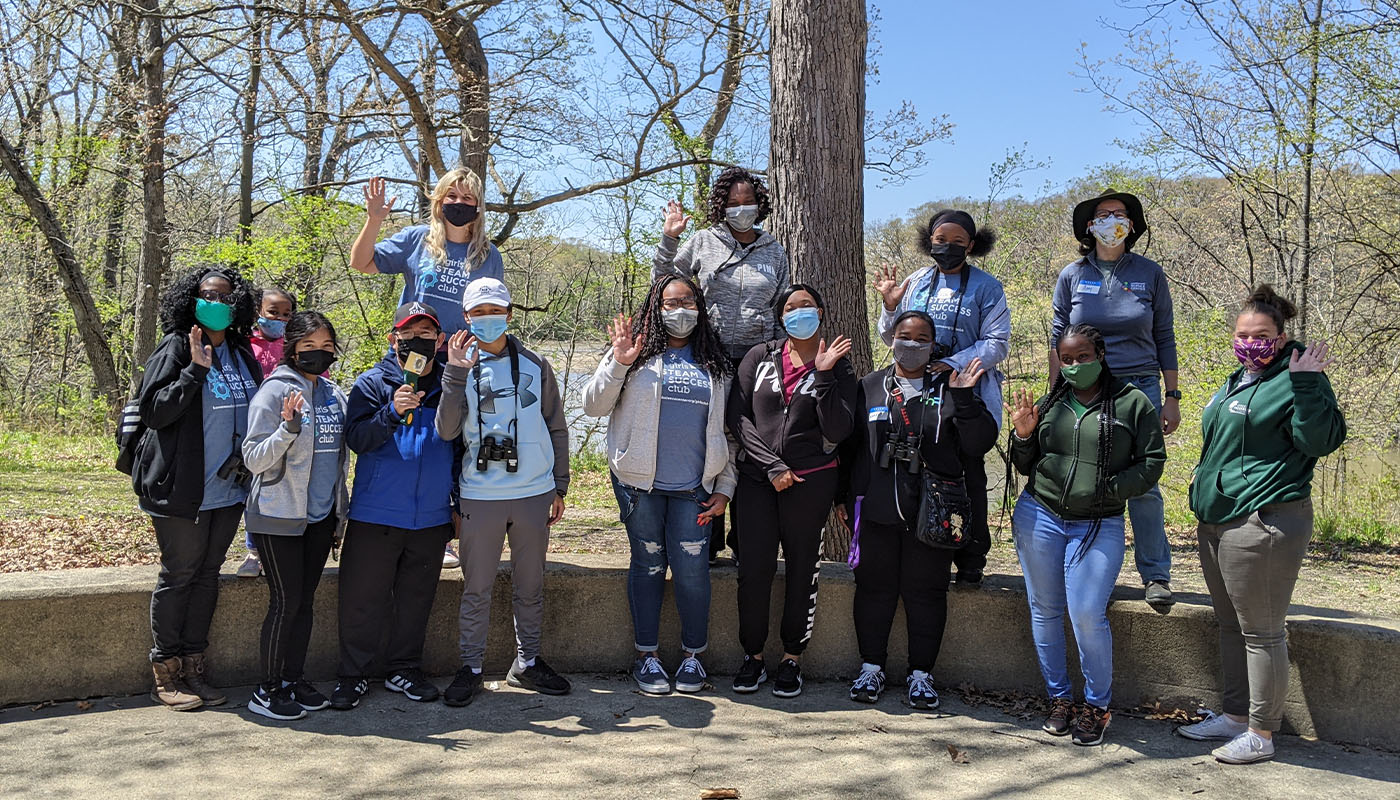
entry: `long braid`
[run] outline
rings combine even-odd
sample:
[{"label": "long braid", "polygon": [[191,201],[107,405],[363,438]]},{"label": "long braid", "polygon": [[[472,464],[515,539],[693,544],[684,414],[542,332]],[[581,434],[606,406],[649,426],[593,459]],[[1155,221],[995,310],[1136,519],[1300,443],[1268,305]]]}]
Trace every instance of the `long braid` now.
[{"label": "long braid", "polygon": [[676,281],[684,282],[695,295],[698,313],[697,324],[689,339],[695,361],[713,377],[724,377],[732,374],[732,367],[724,348],[710,323],[703,292],[693,281],[676,275],[666,275],[656,279],[649,290],[641,311],[633,321],[633,334],[643,338],[643,345],[638,357],[628,370],[628,377],[655,356],[664,354],[669,346],[669,337],[662,315],[662,295],[669,284]]},{"label": "long braid", "polygon": [[1100,397],[1098,416],[1098,433],[1095,466],[1096,471],[1093,503],[1095,515],[1092,520],[1088,531],[1077,548],[1071,563],[1078,563],[1087,555],[1101,529],[1103,520],[1102,511],[1107,496],[1115,421],[1115,407],[1112,389],[1113,376],[1106,360],[1106,349],[1102,335],[1095,327],[1084,324],[1069,327],[1062,336],[1077,335],[1090,340],[1102,365],[1099,381]]}]

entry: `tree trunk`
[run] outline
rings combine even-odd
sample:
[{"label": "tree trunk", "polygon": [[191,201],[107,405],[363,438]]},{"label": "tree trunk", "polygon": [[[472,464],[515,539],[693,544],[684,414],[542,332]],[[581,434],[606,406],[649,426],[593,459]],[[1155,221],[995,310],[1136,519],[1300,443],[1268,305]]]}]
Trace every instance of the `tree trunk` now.
[{"label": "tree trunk", "polygon": [[168,232],[164,191],[166,122],[170,113],[166,105],[164,66],[166,47],[158,0],[139,0],[139,7],[144,13],[135,19],[140,28],[139,73],[143,104],[141,143],[143,202],[143,228],[135,305],[136,310],[133,355],[132,389],[139,385],[145,362],[153,350],[157,339],[158,301],[168,264]]},{"label": "tree trunk", "polygon": [[252,196],[255,141],[257,137],[257,110],[263,58],[263,30],[267,13],[266,6],[254,3],[250,36],[250,62],[248,78],[243,95],[243,119],[240,161],[238,242],[246,244],[251,240],[253,217],[253,200]]},{"label": "tree trunk", "polygon": [[1314,223],[1312,205],[1319,94],[1320,29],[1322,24],[1323,0],[1316,0],[1314,16],[1310,21],[1309,47],[1310,74],[1306,98],[1306,128],[1304,139],[1302,190],[1302,261],[1298,279],[1299,286],[1298,297],[1299,319],[1296,337],[1301,341],[1308,341],[1309,297],[1313,249],[1312,232]]},{"label": "tree trunk", "polygon": [[457,81],[458,117],[461,127],[459,138],[459,163],[484,180],[490,143],[489,116],[490,87],[487,58],[478,32],[472,20],[461,14],[453,12],[444,0],[432,0],[427,5],[429,12],[426,16]]}]

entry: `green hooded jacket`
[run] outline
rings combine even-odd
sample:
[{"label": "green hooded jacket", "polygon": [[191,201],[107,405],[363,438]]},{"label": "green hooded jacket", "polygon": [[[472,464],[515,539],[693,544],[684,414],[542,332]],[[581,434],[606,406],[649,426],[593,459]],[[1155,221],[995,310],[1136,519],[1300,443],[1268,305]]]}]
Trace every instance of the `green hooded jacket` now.
[{"label": "green hooded jacket", "polygon": [[1297,341],[1289,341],[1253,383],[1239,385],[1245,369],[1236,370],[1206,406],[1202,415],[1203,446],[1190,488],[1190,508],[1201,522],[1217,524],[1244,517],[1266,505],[1309,498],[1316,459],[1334,452],[1346,439],[1346,424],[1327,376],[1320,372],[1290,372],[1289,365],[1291,353],[1305,349]]},{"label": "green hooded jacket", "polygon": [[1081,415],[1072,407],[1067,396],[1047,409],[1033,436],[1024,440],[1011,436],[1011,460],[1018,472],[1029,477],[1027,489],[1044,507],[1063,519],[1109,518],[1123,514],[1127,500],[1145,493],[1155,485],[1163,472],[1166,454],[1159,414],[1142,391],[1122,380],[1114,377],[1111,387],[1114,399],[1115,432],[1107,470],[1107,494],[1101,506],[1094,505],[1099,434],[1097,403]]}]

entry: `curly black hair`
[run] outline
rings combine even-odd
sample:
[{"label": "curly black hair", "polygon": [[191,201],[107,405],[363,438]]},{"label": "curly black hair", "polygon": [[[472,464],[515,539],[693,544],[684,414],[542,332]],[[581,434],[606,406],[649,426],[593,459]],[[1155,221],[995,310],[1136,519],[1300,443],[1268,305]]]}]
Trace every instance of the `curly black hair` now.
[{"label": "curly black hair", "polygon": [[300,340],[318,330],[324,329],[329,332],[336,354],[340,352],[338,338],[332,323],[321,312],[313,311],[295,312],[287,324],[284,335],[284,347],[281,364],[295,366],[296,348]]},{"label": "curly black hair", "polygon": [[200,285],[205,278],[212,275],[225,277],[232,286],[233,319],[227,330],[244,337],[249,337],[257,314],[255,303],[255,288],[232,266],[215,267],[200,267],[185,274],[170,284],[162,294],[159,303],[159,316],[163,334],[186,333],[197,324],[194,313]]},{"label": "curly black hair", "polygon": [[690,288],[696,299],[698,314],[697,324],[689,339],[695,362],[713,377],[724,377],[732,374],[733,367],[719,338],[710,323],[703,293],[697,284],[688,279],[673,274],[657,277],[649,290],[641,311],[634,317],[632,334],[644,340],[638,357],[628,370],[628,377],[654,357],[662,354],[669,348],[669,337],[662,315],[662,294],[670,283],[680,281]]},{"label": "curly black hair", "polygon": [[737,183],[747,183],[753,188],[759,210],[754,224],[762,223],[770,214],[772,210],[771,197],[765,183],[755,175],[742,167],[733,166],[724,169],[715,180],[709,195],[706,216],[711,225],[718,226],[726,221],[725,209],[731,189]]},{"label": "curly black hair", "polygon": [[[916,242],[921,251],[926,255],[931,256],[931,238],[938,224],[955,220],[942,218],[947,217],[963,217],[970,222],[972,218],[965,212],[949,209],[940,209],[931,214],[927,221],[917,227]],[[971,237],[971,242],[967,249],[967,256],[972,257],[979,257],[991,252],[998,238],[997,232],[989,226],[979,227],[974,226],[974,232]]]}]

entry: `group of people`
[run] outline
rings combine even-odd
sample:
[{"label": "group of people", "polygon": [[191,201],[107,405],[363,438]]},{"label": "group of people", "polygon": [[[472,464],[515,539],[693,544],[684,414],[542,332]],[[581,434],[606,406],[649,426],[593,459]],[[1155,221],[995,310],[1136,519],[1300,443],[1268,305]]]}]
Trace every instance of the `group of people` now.
[{"label": "group of people", "polygon": [[[802,655],[813,634],[823,530],[832,511],[851,530],[855,632],[862,661],[849,697],[874,704],[885,690],[890,627],[902,600],[908,633],[905,703],[920,710],[939,706],[933,680],[952,582],[980,583],[989,549],[986,456],[1009,419],[1009,460],[1027,481],[1012,514],[1013,537],[1027,587],[1034,642],[1052,708],[1043,730],[1086,746],[1101,743],[1112,716],[1112,639],[1106,609],[1126,552],[1126,512],[1147,602],[1165,611],[1173,601],[1159,480],[1180,412],[1170,290],[1161,266],[1132,250],[1148,227],[1138,198],[1114,191],[1079,203],[1071,219],[1082,257],[1063,269],[1054,289],[1049,392],[1002,391],[1012,321],[1001,282],[970,261],[991,252],[997,237],[962,210],[935,211],[916,235],[932,263],[904,278],[882,268],[872,285],[883,303],[877,333],[892,349],[892,365],[859,377],[851,367],[849,338],[825,331],[825,303],[817,287],[792,281],[784,247],[759,227],[773,207],[761,178],[732,167],[714,181],[702,228],[681,242],[689,219],[678,204],[668,206],[647,295],[636,315],[619,314],[607,328],[610,345],[580,395],[585,414],[609,418],[605,454],[631,554],[627,585],[635,652],[630,673],[643,693],[698,692],[706,685],[711,563],[727,543],[737,560],[741,663],[734,666],[733,691],[800,695]],[[384,359],[357,378],[348,396],[325,376],[340,351],[333,323],[280,289],[254,290],[233,268],[198,269],[171,285],[161,301],[162,340],[148,363],[138,399],[140,424],[128,441],[133,485],[161,545],[161,571],[151,603],[153,698],[177,710],[223,702],[205,658],[220,565],[242,520],[270,591],[260,643],[264,675],[247,708],[281,721],[323,708],[354,709],[374,676],[411,699],[466,706],[481,690],[491,594],[505,540],[510,540],[516,651],[507,682],[550,695],[571,688],[541,657],[545,558],[551,526],[563,516],[570,478],[564,404],[550,364],[509,331],[514,309],[497,251],[485,237],[479,177],[458,168],[435,186],[429,222],[376,242],[390,208],[381,178],[366,185],[368,219],[350,254],[355,270],[405,276]],[[1311,481],[1315,461],[1340,446],[1347,430],[1324,370],[1331,362],[1325,342],[1305,347],[1286,336],[1294,306],[1265,285],[1252,292],[1236,317],[1232,348],[1242,363],[1203,411],[1204,445],[1191,489],[1202,565],[1219,621],[1225,713],[1178,729],[1187,738],[1224,741],[1214,756],[1236,764],[1271,757],[1288,679],[1284,616],[1312,528]],[[460,615],[461,668],[442,693],[421,671],[425,631],[446,544],[457,538],[464,581]],[[339,591],[340,678],[329,699],[303,678],[315,590],[329,553],[343,539]],[[681,661],[668,665],[660,657],[660,612],[668,571],[680,621]],[[786,572],[777,667],[767,665],[770,595],[780,550]],[[1066,665],[1065,615],[1072,625],[1085,685],[1078,701]],[[357,455],[352,492],[347,490],[351,451]]]}]

